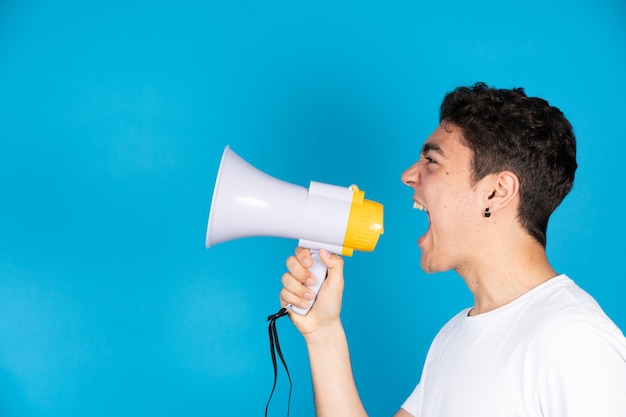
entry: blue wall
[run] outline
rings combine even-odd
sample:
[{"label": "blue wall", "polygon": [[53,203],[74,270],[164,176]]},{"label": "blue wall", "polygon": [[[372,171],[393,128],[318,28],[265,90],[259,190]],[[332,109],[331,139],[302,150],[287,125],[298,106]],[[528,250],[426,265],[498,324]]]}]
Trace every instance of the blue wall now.
[{"label": "blue wall", "polygon": [[[546,97],[572,120],[579,140],[579,170],[575,188],[551,220],[547,246],[553,263],[596,297],[621,329],[626,329],[624,257],[626,226],[623,213],[625,136],[626,7],[621,0],[438,2],[380,1],[66,1],[4,0],[0,10],[0,416],[227,416],[262,415],[273,379],[265,317],[276,310],[284,261],[296,244],[286,239],[254,238],[204,248],[205,227],[220,155],[227,144],[252,164],[274,176],[304,186],[311,180],[341,185],[358,184],[369,198],[385,203],[387,229],[375,252],[346,259],[345,325],[350,339],[356,378],[371,415],[392,415],[417,382],[425,353],[433,334],[451,315],[472,302],[469,292],[455,274],[426,275],[420,271],[416,240],[426,227],[426,217],[411,209],[411,191],[400,183],[399,174],[417,158],[421,143],[436,125],[438,106],[444,94],[456,86],[482,80],[498,87],[524,86],[529,94]],[[294,383],[292,415],[313,416],[310,377],[304,343],[286,318],[277,324]],[[284,415],[288,384],[282,372],[270,415]]]}]

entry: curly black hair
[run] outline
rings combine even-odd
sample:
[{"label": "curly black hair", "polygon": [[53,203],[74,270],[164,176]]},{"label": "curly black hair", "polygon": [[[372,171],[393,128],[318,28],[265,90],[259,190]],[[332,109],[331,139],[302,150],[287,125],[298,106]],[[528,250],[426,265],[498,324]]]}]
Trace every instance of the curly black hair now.
[{"label": "curly black hair", "polygon": [[520,203],[517,218],[529,234],[546,247],[546,233],[549,217],[571,190],[577,166],[576,157],[576,141],[571,124],[560,110],[541,98],[527,96],[523,88],[497,89],[480,82],[470,87],[459,87],[445,96],[440,108],[440,124],[451,123],[460,128],[466,145],[473,151],[472,180],[474,184],[487,175],[507,170],[516,174],[520,182]]}]

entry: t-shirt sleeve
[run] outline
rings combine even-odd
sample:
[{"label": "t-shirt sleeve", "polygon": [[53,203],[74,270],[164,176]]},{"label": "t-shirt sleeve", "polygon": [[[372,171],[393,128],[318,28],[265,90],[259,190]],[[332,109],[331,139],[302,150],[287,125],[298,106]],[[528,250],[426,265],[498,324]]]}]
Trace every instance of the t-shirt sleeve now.
[{"label": "t-shirt sleeve", "polygon": [[550,350],[546,362],[539,394],[542,411],[545,416],[587,417],[591,416],[614,417],[626,417],[626,340],[617,328],[595,326],[588,324],[581,326],[574,326],[570,329],[565,329]]},{"label": "t-shirt sleeve", "polygon": [[411,394],[406,400],[401,407],[403,409],[408,412],[415,417],[419,417],[418,414],[419,408],[422,401],[423,392],[422,391],[421,384],[418,384],[415,388]]}]

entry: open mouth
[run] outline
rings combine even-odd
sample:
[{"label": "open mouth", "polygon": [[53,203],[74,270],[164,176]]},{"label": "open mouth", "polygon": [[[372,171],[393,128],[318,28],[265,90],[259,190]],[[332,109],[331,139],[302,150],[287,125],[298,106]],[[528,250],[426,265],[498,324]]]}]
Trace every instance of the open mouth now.
[{"label": "open mouth", "polygon": [[424,206],[420,203],[416,201],[414,201],[413,206],[413,208],[419,210],[428,212]]},{"label": "open mouth", "polygon": [[418,246],[422,244],[426,238],[430,229],[430,216],[428,211],[424,205],[415,200],[414,199],[413,205],[413,209],[414,209],[426,212],[428,219],[428,226],[426,231],[418,240]]}]

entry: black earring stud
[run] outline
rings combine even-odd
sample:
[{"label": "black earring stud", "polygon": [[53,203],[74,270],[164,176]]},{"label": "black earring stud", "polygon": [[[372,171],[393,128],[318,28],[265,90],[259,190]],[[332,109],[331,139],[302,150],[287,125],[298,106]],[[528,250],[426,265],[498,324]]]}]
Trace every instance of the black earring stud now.
[{"label": "black earring stud", "polygon": [[484,217],[489,218],[491,215],[489,208],[486,208],[484,212]]}]

